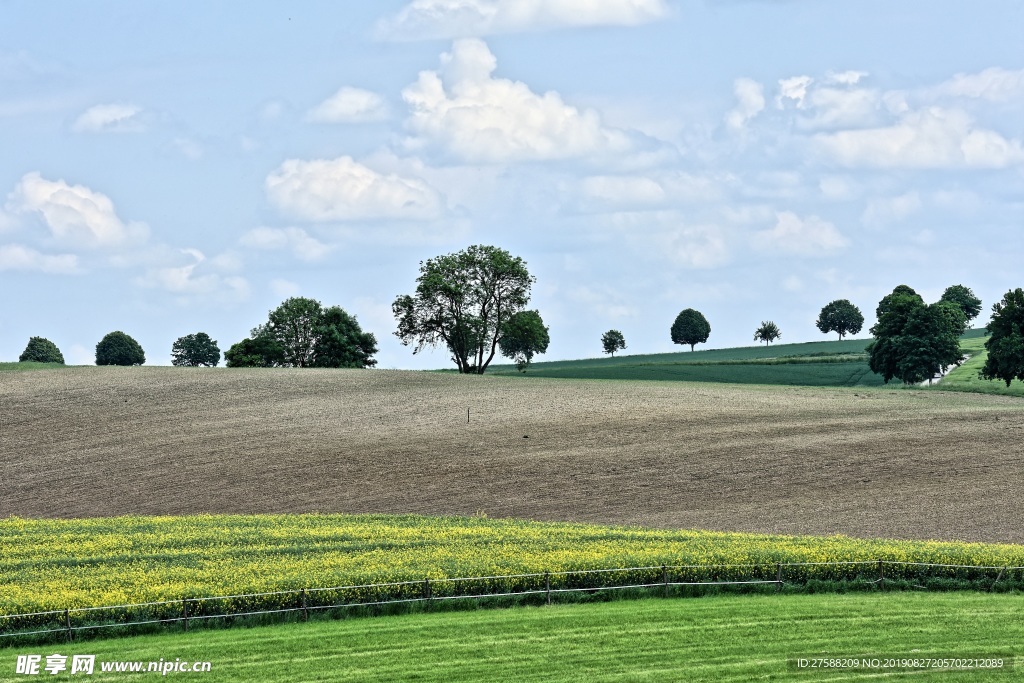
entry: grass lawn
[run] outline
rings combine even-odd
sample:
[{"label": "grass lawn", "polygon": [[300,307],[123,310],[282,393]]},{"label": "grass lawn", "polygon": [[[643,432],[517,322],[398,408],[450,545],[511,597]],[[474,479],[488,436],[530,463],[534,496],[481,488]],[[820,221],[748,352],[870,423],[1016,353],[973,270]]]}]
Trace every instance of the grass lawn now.
[{"label": "grass lawn", "polygon": [[[1006,656],[1020,650],[1024,637],[1024,596],[961,592],[775,596],[771,595],[722,596],[694,599],[650,599],[594,604],[418,614],[211,631],[203,630],[0,650],[0,681],[27,680],[14,674],[17,654],[96,655],[96,672],[89,680],[124,680],[133,674],[99,673],[103,661],[211,661],[210,673],[173,676],[206,681],[587,681],[656,681],[859,680],[879,677],[880,671],[797,671],[790,662],[796,658],[870,656],[949,657]],[[880,675],[887,678],[938,681],[1014,680],[1015,674],[931,672]],[[65,672],[47,680],[75,679]]]}]

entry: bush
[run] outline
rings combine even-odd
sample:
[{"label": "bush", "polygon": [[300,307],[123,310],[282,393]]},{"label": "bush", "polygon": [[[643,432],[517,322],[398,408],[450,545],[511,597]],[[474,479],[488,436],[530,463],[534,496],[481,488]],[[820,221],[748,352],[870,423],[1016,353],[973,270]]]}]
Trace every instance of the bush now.
[{"label": "bush", "polygon": [[145,358],[143,350],[136,340],[121,331],[114,331],[106,335],[96,346],[96,365],[113,365],[126,366],[141,365],[145,363]]},{"label": "bush", "polygon": [[54,363],[64,364],[65,362],[63,355],[57,346],[49,340],[41,337],[31,337],[24,351],[19,358],[19,362],[31,362]]}]

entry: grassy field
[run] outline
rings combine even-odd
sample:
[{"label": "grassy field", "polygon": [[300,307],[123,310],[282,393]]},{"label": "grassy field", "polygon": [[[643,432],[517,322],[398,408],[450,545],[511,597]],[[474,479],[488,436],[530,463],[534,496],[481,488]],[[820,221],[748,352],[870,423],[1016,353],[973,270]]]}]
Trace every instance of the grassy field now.
[{"label": "grassy field", "polygon": [[[209,674],[172,674],[217,682],[280,681],[587,681],[639,681],[862,680],[879,677],[932,681],[1016,680],[1020,675],[1019,663],[1014,674],[930,672],[897,675],[875,671],[798,671],[792,662],[801,657],[958,657],[1003,656],[1018,652],[1024,636],[1024,600],[1020,595],[890,593],[874,594],[774,596],[719,596],[696,599],[647,600],[454,613],[420,614],[255,628],[154,635],[56,645],[40,648],[0,649],[0,681],[25,680],[14,674],[16,654],[95,654],[97,680],[122,680],[134,674],[99,673],[104,662],[177,660],[212,663]],[[66,673],[46,679],[75,679]]]},{"label": "grassy field", "polygon": [[961,340],[961,348],[970,358],[964,364],[948,373],[936,387],[949,391],[960,391],[1000,395],[1024,397],[1024,383],[1015,380],[1009,387],[1002,381],[991,381],[980,378],[979,374],[987,359],[987,352],[983,346],[988,337],[984,335],[985,330],[979,330],[982,334]]},{"label": "grassy field", "polygon": [[[1024,567],[1024,546],[780,536],[697,531],[679,531],[473,518],[432,518],[407,516],[278,515],[111,518],[80,520],[0,520],[0,614],[8,614],[214,596],[429,579],[436,581],[435,594],[457,594],[449,578],[667,565],[693,567],[673,571],[673,581],[707,580],[713,574],[701,567],[735,565],[712,572],[720,580],[775,579],[776,563],[888,561]],[[799,585],[810,579],[827,581],[851,578],[861,569],[812,566],[787,568],[785,579]],[[885,571],[890,580],[906,578],[922,584],[934,579],[969,577],[894,565]],[[272,596],[242,607],[259,610],[293,605],[296,596]],[[374,591],[350,591],[320,602],[376,600]],[[643,583],[661,580],[661,571],[636,573],[632,580]],[[568,577],[554,576],[552,588],[568,587]],[[497,592],[507,586],[499,581],[484,592]],[[607,577],[597,576],[586,586],[597,585]],[[242,611],[239,604],[230,604],[227,611]],[[507,588],[523,590],[520,580]],[[629,576],[609,577],[623,583]],[[874,579],[874,566],[864,569]]]},{"label": "grassy field", "polygon": [[46,363],[26,361],[27,362],[0,362],[0,373],[19,372],[34,370],[57,369],[67,368],[68,366],[58,363]]},{"label": "grassy field", "polygon": [[5,457],[0,462],[0,517],[80,517],[214,513],[406,513],[498,517],[773,533],[1010,542],[1024,542],[1021,452],[1024,418],[1018,398],[961,393],[662,382],[591,381],[454,375],[421,372],[294,369],[115,368],[81,367],[9,374],[0,385],[0,429]]}]

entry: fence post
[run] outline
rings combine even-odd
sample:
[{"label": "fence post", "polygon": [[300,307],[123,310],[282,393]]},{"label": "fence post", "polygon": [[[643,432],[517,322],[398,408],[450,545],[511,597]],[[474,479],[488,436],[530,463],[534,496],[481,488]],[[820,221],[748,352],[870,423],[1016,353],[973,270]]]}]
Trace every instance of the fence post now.
[{"label": "fence post", "polygon": [[182,602],[182,616],[184,627],[184,631],[187,632],[188,630],[188,616],[189,618],[188,609],[188,600],[186,597]]},{"label": "fence post", "polygon": [[432,596],[430,583],[429,578],[426,578],[424,582],[424,597],[428,602],[432,600]]},{"label": "fence post", "polygon": [[67,639],[69,643],[73,641],[73,631],[72,633],[70,618],[69,613],[69,609],[66,608],[64,612],[65,621],[65,625],[67,630]]},{"label": "fence post", "polygon": [[546,599],[547,605],[551,605],[551,595],[550,576],[550,572],[546,571],[545,574],[545,581]]},{"label": "fence post", "polygon": [[664,590],[663,590],[665,598],[668,598],[669,590],[668,582],[667,567],[663,563],[662,568],[662,579]]},{"label": "fence post", "polygon": [[879,581],[881,590],[884,590],[885,584],[885,580],[883,560],[879,560],[878,563]]},{"label": "fence post", "polygon": [[776,593],[780,593],[783,584],[782,577],[782,563],[778,563],[777,568]]},{"label": "fence post", "polygon": [[302,606],[304,621],[308,621],[308,616],[307,597],[305,587],[301,591],[301,596]]}]

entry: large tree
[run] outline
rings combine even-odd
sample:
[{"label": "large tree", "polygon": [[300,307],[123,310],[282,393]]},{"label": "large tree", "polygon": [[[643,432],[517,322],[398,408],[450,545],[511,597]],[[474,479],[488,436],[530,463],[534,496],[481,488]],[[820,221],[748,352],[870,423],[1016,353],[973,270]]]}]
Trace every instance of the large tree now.
[{"label": "large tree", "polygon": [[781,337],[781,333],[777,325],[772,321],[762,321],[760,327],[755,331],[754,338],[755,341],[763,341],[769,344],[773,341]]},{"label": "large tree", "polygon": [[362,331],[356,318],[337,306],[324,308],[318,300],[293,296],[268,313],[268,322],[253,329],[250,337],[232,346],[226,354],[228,367],[306,367],[363,368],[377,365],[372,357],[377,351],[376,340],[373,334]]},{"label": "large tree", "polygon": [[1024,381],[1024,289],[1018,288],[1006,293],[1001,301],[993,305],[991,319],[987,327],[990,337],[985,344],[988,354],[985,364],[981,372],[982,377],[989,380],[1002,379],[1009,387],[1013,379]]},{"label": "large tree", "polygon": [[822,333],[837,332],[841,341],[846,334],[856,334],[860,332],[864,322],[864,318],[859,308],[846,299],[832,301],[821,309],[816,325]]},{"label": "large tree", "polygon": [[966,318],[968,326],[979,315],[982,309],[982,302],[973,292],[970,288],[959,284],[948,287],[939,300],[949,302],[956,304],[963,312]]},{"label": "large tree", "polygon": [[620,331],[612,329],[602,335],[601,340],[604,353],[610,354],[613,358],[616,350],[622,350],[626,348],[626,343],[623,335]]},{"label": "large tree", "polygon": [[218,365],[221,357],[221,353],[216,341],[211,339],[207,333],[201,332],[178,338],[172,345],[172,365],[195,367],[201,366],[214,367]]},{"label": "large tree", "polygon": [[549,328],[545,326],[539,312],[535,310],[519,311],[504,322],[499,341],[499,348],[502,354],[515,362],[517,369],[521,372],[525,372],[531,362],[534,355],[545,353],[550,342],[549,333]]},{"label": "large tree", "polygon": [[415,295],[400,295],[394,300],[392,308],[398,324],[396,335],[404,345],[414,345],[414,354],[429,346],[444,345],[449,351],[460,372],[482,374],[493,359],[507,321],[524,308],[529,300],[531,287],[537,279],[530,275],[523,260],[493,246],[473,245],[462,251],[433,258],[421,263]]},{"label": "large tree", "polygon": [[693,352],[695,344],[706,342],[709,337],[711,328],[706,318],[699,311],[689,308],[680,312],[676,318],[671,328],[671,339],[672,343],[690,345]]},{"label": "large tree", "polygon": [[895,377],[907,384],[919,383],[945,371],[950,366],[958,364],[964,359],[958,342],[966,324],[966,318],[957,305],[942,301],[929,305],[911,288],[901,285],[881,300],[876,310],[877,322],[870,330],[875,339],[867,348],[871,371],[882,375],[886,384]]},{"label": "large tree", "polygon": [[19,362],[32,362],[55,363],[64,364],[65,360],[58,347],[51,341],[45,338],[39,337],[31,337],[25,349],[19,358]]},{"label": "large tree", "polygon": [[143,365],[145,361],[144,351],[135,339],[121,331],[114,331],[104,336],[96,347],[96,365],[115,365],[124,366]]}]

